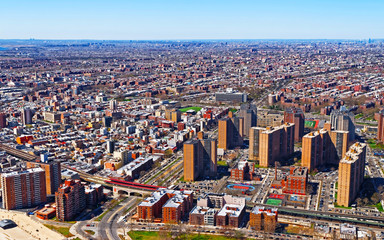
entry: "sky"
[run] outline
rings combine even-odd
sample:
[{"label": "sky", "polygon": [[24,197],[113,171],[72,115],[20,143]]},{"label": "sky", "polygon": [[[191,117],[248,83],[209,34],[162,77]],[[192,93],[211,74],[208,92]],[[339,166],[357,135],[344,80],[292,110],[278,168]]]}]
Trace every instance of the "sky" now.
[{"label": "sky", "polygon": [[0,2],[0,39],[80,39],[115,40],[151,40],[206,39],[353,39],[384,38],[384,0],[234,0],[86,0],[6,0]]}]

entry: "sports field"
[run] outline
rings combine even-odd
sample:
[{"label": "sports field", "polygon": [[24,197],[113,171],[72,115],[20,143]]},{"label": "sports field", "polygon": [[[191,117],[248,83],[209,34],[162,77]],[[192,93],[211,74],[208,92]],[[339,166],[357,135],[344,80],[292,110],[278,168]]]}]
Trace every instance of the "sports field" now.
[{"label": "sports field", "polygon": [[306,120],[305,123],[305,127],[308,128],[316,128],[318,124],[318,120]]},{"label": "sports field", "polygon": [[189,110],[195,110],[193,111],[197,112],[201,110],[201,107],[188,107],[180,109],[179,109],[182,113],[183,111],[183,113],[188,111]]},{"label": "sports field", "polygon": [[268,199],[266,203],[267,204],[277,206],[281,206],[282,200],[276,199]]}]

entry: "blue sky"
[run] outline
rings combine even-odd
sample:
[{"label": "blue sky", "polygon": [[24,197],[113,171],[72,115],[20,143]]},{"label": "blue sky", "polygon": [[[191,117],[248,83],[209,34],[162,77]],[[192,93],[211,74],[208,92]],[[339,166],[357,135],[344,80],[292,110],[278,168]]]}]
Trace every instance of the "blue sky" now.
[{"label": "blue sky", "polygon": [[231,1],[201,0],[109,0],[100,1],[96,0],[51,0],[47,1],[37,0],[5,0],[0,3],[0,39],[23,39],[27,38],[46,39],[104,39],[108,40],[169,39],[353,39],[384,38],[384,0],[269,0],[235,0]]}]

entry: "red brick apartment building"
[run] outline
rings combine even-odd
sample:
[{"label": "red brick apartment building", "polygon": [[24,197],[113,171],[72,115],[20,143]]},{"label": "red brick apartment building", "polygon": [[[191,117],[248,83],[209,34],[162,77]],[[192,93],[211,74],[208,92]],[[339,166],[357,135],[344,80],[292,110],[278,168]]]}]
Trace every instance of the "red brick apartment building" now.
[{"label": "red brick apartment building", "polygon": [[260,181],[261,178],[260,175],[255,175],[254,166],[254,164],[250,163],[249,163],[246,161],[240,161],[238,164],[237,168],[235,168],[231,169],[231,174],[230,178],[233,180],[237,181],[252,180]]},{"label": "red brick apartment building", "polygon": [[290,167],[290,173],[286,178],[282,180],[283,193],[295,194],[304,195],[306,194],[306,190],[308,178],[308,169],[304,167]]},{"label": "red brick apartment building", "polygon": [[226,204],[217,214],[216,219],[216,226],[227,226],[237,228],[240,226],[241,222],[242,221],[245,214],[245,205]]},{"label": "red brick apartment building", "polygon": [[47,162],[26,162],[27,168],[34,168],[39,167],[45,170],[45,178],[47,195],[50,195],[55,194],[61,183],[61,166],[59,162],[53,161],[51,161]]},{"label": "red brick apartment building", "polygon": [[1,180],[3,203],[3,208],[7,210],[17,209],[31,207],[36,206],[42,203],[45,203],[47,199],[46,194],[46,187],[44,170],[40,168],[34,168],[21,171],[17,171],[6,173],[1,174]]},{"label": "red brick apartment building", "polygon": [[56,215],[58,220],[62,221],[66,221],[71,220],[78,214],[85,209],[86,205],[86,198],[85,194],[84,185],[78,180],[66,180],[65,183],[61,184],[58,190],[55,194],[56,200]]},{"label": "red brick apartment building", "polygon": [[165,189],[160,189],[155,192],[149,197],[145,199],[138,205],[137,210],[138,215],[137,219],[138,221],[151,222],[178,223],[182,217],[190,211],[192,207],[193,201],[193,191],[180,191]]},{"label": "red brick apartment building", "polygon": [[189,217],[189,224],[194,225],[208,225],[215,226],[216,222],[217,212],[219,212],[215,209],[208,207],[197,206],[190,212]]},{"label": "red brick apartment building", "polygon": [[252,210],[250,214],[250,219],[249,224],[250,228],[259,231],[263,230],[269,232],[275,232],[278,216],[277,208],[268,208],[257,206],[255,206]]}]

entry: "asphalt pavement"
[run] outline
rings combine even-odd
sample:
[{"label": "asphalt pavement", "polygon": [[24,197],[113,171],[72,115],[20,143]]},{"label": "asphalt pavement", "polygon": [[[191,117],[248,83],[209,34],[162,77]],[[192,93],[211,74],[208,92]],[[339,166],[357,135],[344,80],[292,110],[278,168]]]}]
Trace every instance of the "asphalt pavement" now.
[{"label": "asphalt pavement", "polygon": [[97,229],[98,235],[98,239],[103,239],[101,240],[108,239],[113,239],[120,240],[120,238],[111,238],[114,237],[111,233],[111,228],[113,227],[112,223],[113,221],[112,220],[116,212],[118,212],[125,208],[124,207],[124,206],[134,199],[136,199],[136,197],[129,197],[123,201],[108,212],[106,213],[99,223]]}]

